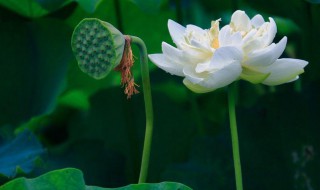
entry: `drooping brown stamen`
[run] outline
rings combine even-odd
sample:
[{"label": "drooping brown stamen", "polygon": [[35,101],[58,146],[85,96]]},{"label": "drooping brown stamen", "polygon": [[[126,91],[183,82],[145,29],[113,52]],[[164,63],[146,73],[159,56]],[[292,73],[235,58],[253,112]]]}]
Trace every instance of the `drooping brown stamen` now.
[{"label": "drooping brown stamen", "polygon": [[136,85],[138,88],[138,85],[134,83],[134,78],[132,73],[131,72],[131,67],[132,67],[134,63],[133,52],[132,54],[131,44],[131,40],[130,36],[125,36],[125,45],[121,62],[120,63],[115,69],[117,71],[121,72],[121,83],[123,87],[125,87],[124,93],[126,94],[128,99],[131,98],[132,94],[136,94],[140,92],[136,89]]}]

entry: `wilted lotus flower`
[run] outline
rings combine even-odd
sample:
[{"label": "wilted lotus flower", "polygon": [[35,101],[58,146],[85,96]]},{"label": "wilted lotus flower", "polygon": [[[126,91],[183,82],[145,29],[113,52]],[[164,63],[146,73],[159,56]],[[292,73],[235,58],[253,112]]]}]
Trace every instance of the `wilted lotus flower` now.
[{"label": "wilted lotus flower", "polygon": [[254,83],[262,83],[268,85],[277,85],[293,81],[299,78],[298,75],[304,72],[304,67],[309,63],[305,61],[297,59],[278,59],[283,52],[286,46],[287,38],[283,37],[278,44],[272,43],[277,31],[276,25],[273,19],[269,17],[269,22],[265,22],[261,15],[256,15],[250,20],[244,11],[235,11],[232,16],[230,24],[223,27],[220,32],[226,34],[225,38],[230,38],[230,36],[242,41],[237,44],[241,44],[241,48],[243,52],[242,69],[241,78]]},{"label": "wilted lotus flower", "polygon": [[242,53],[236,46],[231,46],[221,47],[219,43],[228,43],[223,41],[231,39],[221,39],[219,32],[219,20],[212,22],[212,26],[209,30],[205,30],[193,25],[187,25],[186,28],[169,19],[168,24],[169,32],[177,48],[173,47],[165,42],[162,43],[162,48],[163,54],[153,54],[148,56],[157,66],[174,75],[185,77],[183,83],[191,90],[198,93],[203,93],[215,90],[215,89],[223,87],[238,79],[242,71],[241,67]]}]

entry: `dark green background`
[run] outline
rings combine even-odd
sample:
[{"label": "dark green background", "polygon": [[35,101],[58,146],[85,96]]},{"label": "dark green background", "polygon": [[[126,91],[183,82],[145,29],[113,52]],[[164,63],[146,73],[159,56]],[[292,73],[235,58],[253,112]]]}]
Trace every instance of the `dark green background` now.
[{"label": "dark green background", "polygon": [[[75,2],[71,0],[0,0],[0,143],[12,138],[26,127],[35,133],[47,151],[31,173],[18,175],[34,177],[54,169],[69,167],[75,167],[82,170],[87,184],[105,187],[117,187],[137,182],[139,171],[145,124],[143,94],[138,94],[127,100],[120,85],[120,74],[115,72],[104,79],[98,81],[90,78],[81,72],[71,51],[70,41],[73,28],[85,17],[95,17],[113,24],[123,33],[138,36],[144,40],[150,53],[160,53],[162,40],[173,44],[167,28],[167,20],[171,19],[184,25],[193,24],[206,28],[210,27],[210,21],[222,18],[221,25],[227,24],[233,11],[237,9],[245,10],[250,17],[260,13],[266,19],[273,17],[276,21],[279,30],[274,42],[288,35],[288,44],[283,57],[292,57],[310,61],[299,81],[271,88],[263,85],[253,85],[244,81],[238,82],[238,95],[237,116],[244,185],[246,190],[320,190],[320,173],[319,144],[320,125],[319,121],[320,109],[320,6],[319,1],[289,0],[121,0],[79,0]],[[174,181],[186,184],[196,190],[223,189],[235,189],[230,135],[227,110],[227,92],[225,88],[206,94],[194,94],[184,87],[181,78],[168,74],[157,68],[150,62],[152,91],[154,107],[155,127],[148,182]],[[133,70],[137,83],[141,85],[139,59],[137,59]],[[11,180],[3,176],[1,183]],[[138,57],[137,49],[133,47],[136,57]]]}]

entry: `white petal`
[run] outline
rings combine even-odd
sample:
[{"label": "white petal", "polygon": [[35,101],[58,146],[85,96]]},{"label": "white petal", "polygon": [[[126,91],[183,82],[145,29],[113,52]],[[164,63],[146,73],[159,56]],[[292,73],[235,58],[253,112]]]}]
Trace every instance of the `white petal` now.
[{"label": "white petal", "polygon": [[285,38],[284,36],[278,44],[272,44],[269,46],[263,49],[255,51],[252,52],[247,55],[247,59],[243,64],[247,65],[247,66],[256,68],[263,67],[267,66],[271,64],[280,57],[284,50],[286,45],[287,40],[286,36]]},{"label": "white petal", "polygon": [[263,80],[263,84],[270,85],[277,85],[289,82],[296,80],[298,75],[303,73],[304,72],[304,68],[308,63],[307,61],[296,59],[292,59],[286,58],[284,59],[279,59],[277,60],[265,70],[265,72],[269,72],[271,73],[269,77],[264,81]]},{"label": "white petal", "polygon": [[251,31],[249,32],[244,36],[243,41],[244,44],[249,42],[254,39],[255,34],[256,36],[257,30],[258,29],[251,29],[253,30],[249,30]]},{"label": "white petal", "polygon": [[206,71],[209,71],[210,64],[211,60],[209,60],[209,61],[201,63],[198,63],[196,66],[195,70],[198,74],[199,73]]},{"label": "white petal", "polygon": [[214,90],[228,85],[239,78],[240,75],[242,70],[241,67],[240,62],[236,61],[232,63],[231,63],[223,68],[219,70],[218,70],[208,73],[207,77],[203,79],[203,80],[197,83],[194,83],[187,78],[183,81],[186,86],[191,90],[198,93],[202,93],[209,92]]},{"label": "white petal", "polygon": [[194,62],[204,62],[204,60],[210,59],[210,58],[212,55],[213,54],[212,51],[209,51],[206,49],[201,48],[189,45],[190,44],[182,43],[181,46],[181,48],[184,53],[184,54],[188,56],[188,58],[192,58],[194,60],[198,60],[196,61],[191,61]]},{"label": "white petal", "polygon": [[277,32],[277,27],[275,22],[270,16],[269,18],[270,24],[269,22],[267,34],[268,35],[266,45],[269,45],[273,40]]},{"label": "white petal", "polygon": [[244,45],[243,46],[243,51],[246,53],[248,53],[256,50],[259,49],[263,48],[264,44],[262,44],[260,39],[256,38],[257,39],[254,39],[249,42],[248,42]]},{"label": "white petal", "polygon": [[174,21],[170,19],[168,21],[168,26],[169,32],[174,43],[179,47],[179,45],[184,39],[184,33],[186,29],[186,28],[182,26]]},{"label": "white petal", "polygon": [[186,30],[188,31],[192,31],[195,33],[193,34],[200,35],[205,35],[207,32],[203,29],[195,25],[190,24],[186,26]]},{"label": "white petal", "polygon": [[165,42],[162,42],[162,51],[163,53],[170,62],[173,62],[177,64],[183,64],[181,65],[187,64],[193,61],[195,61],[190,58],[185,54],[183,54],[183,51],[174,47],[170,45]]},{"label": "white petal", "polygon": [[262,43],[263,39],[260,39],[263,37],[255,37],[258,31],[256,30],[258,29],[253,29],[248,32],[243,39],[243,44],[242,49],[243,47],[243,52],[246,54],[253,51],[258,50],[262,48],[266,47],[265,43]]},{"label": "white petal", "polygon": [[248,81],[254,84],[257,84],[262,82],[271,74],[269,73],[264,73],[259,71],[253,70],[250,68],[243,67],[242,74],[241,72],[240,78],[244,80]]},{"label": "white petal", "polygon": [[213,55],[213,56],[210,61],[207,61],[202,63],[198,63],[195,69],[197,73],[200,73],[206,71],[218,70],[226,66],[231,63],[236,62],[234,61],[240,62],[242,59],[242,53],[238,48],[230,46],[224,46],[226,47],[221,47],[216,50]]},{"label": "white petal", "polygon": [[289,81],[288,80],[288,84],[290,82],[292,82],[299,79],[299,76],[296,76],[295,78]]},{"label": "white petal", "polygon": [[251,19],[251,24],[256,28],[258,28],[265,22],[263,18],[260,14],[256,15]]},{"label": "white petal", "polygon": [[242,42],[242,37],[240,32],[237,32],[233,34],[231,34],[231,29],[229,25],[226,25],[220,30],[219,35],[219,43],[220,47],[227,46],[241,46]]},{"label": "white petal", "polygon": [[152,62],[160,68],[173,75],[182,76],[184,76],[183,71],[183,66],[182,64],[178,64],[175,62],[170,62],[170,59],[169,61],[167,57],[162,54],[150,54],[149,57]]},{"label": "white petal", "polygon": [[207,75],[198,73],[196,73],[195,68],[192,66],[186,66],[185,68],[184,66],[183,72],[187,79],[191,82],[195,84],[197,84],[204,80],[203,76],[204,77],[207,77]]},{"label": "white petal", "polygon": [[232,25],[235,29],[237,31],[243,31],[247,32],[248,31],[252,28],[250,18],[246,15],[247,14],[243,11],[238,10],[232,14],[230,25]]},{"label": "white petal", "polygon": [[222,47],[217,49],[214,53],[214,54],[210,63],[210,69],[220,69],[236,61],[240,62],[242,59],[242,53],[238,48],[231,46],[225,46],[227,47]]},{"label": "white petal", "polygon": [[227,26],[222,27],[219,33],[219,44],[220,46],[224,46],[228,45],[231,34],[231,29],[229,25],[225,25]]},{"label": "white petal", "polygon": [[190,42],[191,45],[197,48],[202,51],[210,53],[208,52],[211,52],[211,48],[209,44],[208,43],[200,42],[196,40],[193,40],[193,38]]},{"label": "white petal", "polygon": [[204,87],[197,84],[194,84],[187,79],[185,78],[183,81],[184,85],[192,91],[196,93],[206,93],[211,91],[213,90]]},{"label": "white petal", "polygon": [[206,51],[210,51],[211,49],[211,45],[209,40],[208,31],[201,28],[197,26],[193,25],[187,25],[186,29],[186,33],[185,36],[188,36],[188,40],[190,45],[200,49],[202,49]]}]

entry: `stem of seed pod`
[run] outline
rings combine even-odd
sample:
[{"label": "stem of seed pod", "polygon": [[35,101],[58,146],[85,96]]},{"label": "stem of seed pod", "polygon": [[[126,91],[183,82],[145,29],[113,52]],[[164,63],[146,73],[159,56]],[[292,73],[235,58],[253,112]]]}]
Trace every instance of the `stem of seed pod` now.
[{"label": "stem of seed pod", "polygon": [[151,92],[149,73],[148,64],[147,50],[144,42],[139,38],[134,36],[130,36],[131,40],[131,43],[137,45],[140,51],[141,74],[142,78],[143,90],[145,106],[146,122],[146,127],[144,144],[143,149],[142,159],[139,179],[139,183],[145,183],[147,179],[149,162],[151,147],[152,140],[153,124],[153,110]]},{"label": "stem of seed pod", "polygon": [[243,190],[242,178],[241,167],[240,157],[239,146],[238,134],[237,129],[236,116],[235,105],[237,92],[236,86],[237,88],[236,83],[234,83],[229,86],[228,93],[229,114],[232,143],[233,156],[235,173],[236,183],[236,189],[239,190]]}]

